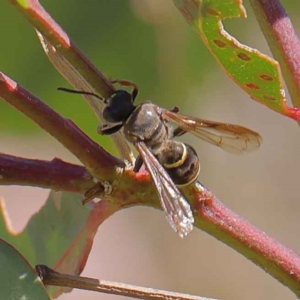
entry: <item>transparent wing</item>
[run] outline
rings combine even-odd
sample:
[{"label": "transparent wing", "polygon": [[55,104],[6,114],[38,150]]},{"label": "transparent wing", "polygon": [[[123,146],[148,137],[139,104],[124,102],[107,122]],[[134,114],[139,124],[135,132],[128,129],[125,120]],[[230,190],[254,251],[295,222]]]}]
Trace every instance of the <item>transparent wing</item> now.
[{"label": "transparent wing", "polygon": [[[75,67],[70,63],[69,59],[54,47],[41,33],[37,32],[38,37],[45,52],[51,62],[54,66],[60,73],[75,89],[85,91],[92,91],[95,93],[99,92],[99,90],[96,91],[86,79],[84,74],[86,74],[86,68],[94,68],[89,62],[85,63],[80,69]],[[134,156],[128,144],[125,140],[121,132],[117,132],[117,133],[111,136],[114,142],[122,157],[134,165]],[[104,121],[102,112],[103,108],[103,102],[93,96],[84,95],[86,96],[83,96],[88,103],[91,107],[99,120],[103,123]],[[104,76],[98,71],[94,70],[93,72],[97,72],[97,76],[102,78],[102,87],[105,91],[110,88],[110,84]],[[104,85],[105,80],[107,82]]]},{"label": "transparent wing", "polygon": [[187,235],[192,231],[193,227],[194,220],[192,212],[190,206],[176,186],[171,179],[167,173],[144,143],[136,143],[135,145],[143,161],[155,184],[161,204],[166,214],[167,219],[174,231],[178,233],[181,238]]},{"label": "transparent wing", "polygon": [[182,130],[181,134],[189,132],[200,138],[229,152],[234,153],[238,153],[249,152],[257,149],[262,143],[262,139],[260,135],[256,132],[244,127],[236,125],[218,122],[210,121],[184,115],[178,114],[168,110],[163,110],[162,112],[163,118],[174,123]]}]

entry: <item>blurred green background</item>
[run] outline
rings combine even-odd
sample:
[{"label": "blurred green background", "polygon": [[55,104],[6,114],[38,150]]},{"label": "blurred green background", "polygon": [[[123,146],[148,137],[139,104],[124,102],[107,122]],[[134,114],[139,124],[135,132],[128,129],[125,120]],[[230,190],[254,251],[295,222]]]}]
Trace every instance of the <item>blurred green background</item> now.
[{"label": "blurred green background", "polygon": [[[213,120],[240,124],[260,132],[265,140],[258,153],[245,156],[233,156],[191,138],[191,142],[199,152],[202,166],[200,180],[231,208],[294,250],[300,252],[299,233],[300,204],[298,186],[298,173],[300,162],[297,154],[300,150],[299,127],[292,121],[269,110],[265,107],[253,101],[231,81],[225,75],[170,0],[100,0],[96,1],[42,0],[42,4],[94,64],[109,78],[130,80],[138,84],[140,91],[137,102],[149,99],[162,106],[169,107],[178,106],[183,113]],[[183,241],[172,233],[161,212],[144,208],[134,208],[117,214],[101,226],[84,275],[99,278],[226,299],[295,299],[290,292],[241,256],[219,242],[197,230]],[[59,86],[69,87],[68,83],[57,73],[45,56],[34,31],[13,6],[3,0],[0,5],[0,35],[1,39],[0,70],[37,96],[63,115],[71,119],[94,139],[109,150],[115,153],[110,138],[97,136],[96,129],[98,123],[86,102],[79,96],[56,91]],[[0,124],[1,152],[24,156],[50,159],[56,156],[68,160],[74,160],[58,144],[27,118],[4,102],[0,101]],[[27,219],[40,205],[41,192],[27,188],[1,187],[0,196],[7,198],[7,205],[14,224],[20,228],[25,225]],[[240,41],[269,55],[269,50],[250,8],[246,1],[248,19],[225,20],[225,28]],[[300,11],[300,1],[282,1],[295,26],[296,31],[300,33],[299,15]],[[61,299],[113,299],[109,297],[75,290]]]},{"label": "blurred green background", "polygon": [[[162,105],[170,106],[186,104],[189,94],[189,88],[196,84],[200,86],[203,81],[203,77],[212,67],[216,67],[208,52],[194,34],[185,21],[170,3],[158,4],[152,4],[145,1],[138,1],[134,2],[113,0],[114,1],[93,1],[81,2],[55,1],[43,1],[42,4],[65,30],[73,40],[105,75],[110,78],[124,78],[137,83],[140,89],[139,100],[150,99]],[[45,56],[31,27],[12,6],[5,4],[1,8],[2,15],[1,22],[9,26],[1,26],[0,32],[1,36],[8,37],[1,50],[0,64],[2,71],[10,76],[30,91],[42,99],[62,114],[71,118],[84,130],[95,136],[96,119],[90,118],[90,110],[81,98],[56,91],[58,86],[69,86],[66,82],[53,68]],[[20,133],[20,126],[25,133],[36,133],[37,127],[5,104],[1,102],[0,110],[6,110],[2,117],[1,128]],[[197,101],[206,101],[199,96]]]},{"label": "blurred green background", "polygon": [[[45,0],[41,2],[44,7],[63,28],[71,38],[92,61],[106,76],[112,79],[118,78],[127,79],[137,83],[140,89],[138,102],[148,98],[159,104],[168,107],[177,105],[181,108],[186,105],[197,102],[197,106],[213,100],[202,97],[200,93],[196,97],[190,98],[194,93],[195,85],[199,92],[204,84],[204,78],[215,71],[218,66],[209,53],[173,5],[172,1],[165,1],[161,3],[157,1],[137,0],[133,1],[119,0],[79,1],[75,2],[66,0],[58,1]],[[1,71],[11,77],[24,87],[39,97],[58,111],[74,120],[79,126],[94,137],[98,134],[94,131],[98,121],[90,117],[90,109],[80,97],[59,92],[55,88],[69,85],[53,68],[42,51],[33,29],[12,6],[7,3],[1,3],[1,21],[0,34],[3,38],[0,60]],[[29,120],[18,113],[4,102],[0,102],[0,108],[3,113],[1,117],[0,129],[18,133],[35,134],[39,129]],[[257,31],[257,25],[247,2],[245,2],[250,21],[242,19],[225,20],[226,29],[242,42],[247,40],[247,36],[252,29]],[[295,2],[291,1],[283,1],[288,12],[292,13]],[[248,46],[255,47],[253,43]],[[218,83],[213,86],[218,88]]]},{"label": "blurred green background", "polygon": [[[123,1],[116,0],[84,1],[54,1],[46,0],[41,3],[59,24],[63,27],[72,39],[103,73],[110,78],[124,78],[137,83],[140,89],[138,102],[148,98],[163,106],[185,106],[190,100],[193,88],[201,89],[205,76],[213,70],[218,67],[206,49],[170,1],[162,3],[147,1]],[[64,115],[70,117],[84,130],[95,136],[95,126],[98,122],[90,117],[90,110],[81,98],[59,92],[55,89],[60,86],[69,86],[66,82],[53,68],[42,51],[33,29],[11,5],[4,3],[1,8],[1,23],[0,34],[4,38],[1,50],[0,64],[1,70]],[[38,129],[31,121],[20,115],[1,101],[0,109],[5,112],[2,116],[1,128],[20,133],[20,129],[25,133],[36,133]],[[242,36],[244,28],[235,24],[240,23],[246,25],[244,20],[235,20],[234,24],[228,22],[228,29],[238,36]],[[203,98],[200,94],[193,100],[198,105],[210,100]]]}]

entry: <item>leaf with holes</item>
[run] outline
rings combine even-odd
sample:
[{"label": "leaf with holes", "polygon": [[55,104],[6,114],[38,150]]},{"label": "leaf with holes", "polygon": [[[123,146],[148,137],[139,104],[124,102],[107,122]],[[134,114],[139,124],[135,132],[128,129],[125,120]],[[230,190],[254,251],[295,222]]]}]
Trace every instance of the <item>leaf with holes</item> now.
[{"label": "leaf with holes", "polygon": [[300,110],[286,105],[285,93],[283,88],[283,84],[280,67],[278,62],[254,49],[240,43],[225,31],[222,24],[222,20],[227,18],[242,17],[246,18],[246,12],[241,0],[172,0],[187,21],[196,31],[198,35],[204,42],[217,61],[224,69],[227,74],[245,91],[249,94],[251,98],[265,105],[271,109],[300,122]]}]

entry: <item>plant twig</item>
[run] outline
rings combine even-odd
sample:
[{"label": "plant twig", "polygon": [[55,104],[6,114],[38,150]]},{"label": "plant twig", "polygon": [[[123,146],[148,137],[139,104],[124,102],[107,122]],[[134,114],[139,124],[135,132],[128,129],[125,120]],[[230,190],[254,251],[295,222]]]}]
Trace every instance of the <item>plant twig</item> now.
[{"label": "plant twig", "polygon": [[140,299],[149,299],[153,300],[157,299],[180,300],[215,300],[210,298],[196,296],[187,294],[171,292],[162,290],[142,287],[121,283],[109,281],[93,279],[91,278],[72,275],[65,274],[57,272],[48,267],[44,265],[36,265],[36,271],[41,279],[45,285],[51,285],[65,287],[75,288],[105,293],[110,294],[118,295]]},{"label": "plant twig", "polygon": [[[86,91],[91,91],[106,98],[109,97],[116,91],[108,78],[105,77],[89,60],[72,41],[69,37],[44,9],[37,0],[17,1],[19,0],[9,0],[34,27],[37,31],[38,37],[45,52],[51,62],[54,66],[76,89]],[[115,144],[122,157],[133,164],[134,158],[130,148],[120,133],[117,133],[111,136]],[[83,96],[87,101],[100,121],[103,122],[102,111],[102,103],[94,97],[88,96]]]},{"label": "plant twig", "polygon": [[[208,233],[237,251],[261,267],[267,272],[282,283],[287,286],[299,296],[300,276],[300,259],[298,255],[291,250],[276,241],[222,204],[213,194],[203,187],[197,184],[193,187],[189,187],[184,190],[184,194],[192,205],[196,227]],[[16,179],[15,184],[25,184],[52,188],[67,191],[71,191],[82,193],[93,184],[91,179],[86,177],[86,172],[83,167],[71,165],[56,159],[50,162],[46,162],[37,160],[28,160],[4,155],[0,155],[0,169],[3,170],[0,175],[4,174],[0,184],[13,184]],[[113,203],[120,209],[136,205],[145,205],[160,208],[152,181],[146,173],[142,172],[133,177],[131,170],[124,173],[117,189],[109,196]],[[63,184],[60,185],[60,178],[65,179]],[[24,167],[28,171],[24,175]],[[60,173],[56,173],[58,169]]]},{"label": "plant twig", "polygon": [[115,168],[118,166],[124,166],[122,162],[108,153],[101,147],[93,141],[74,124],[71,120],[64,118],[43,102],[2,73],[0,73],[0,96],[7,102],[35,122],[43,129],[54,137],[81,161],[91,174],[99,178],[105,178],[108,180],[115,175]]},{"label": "plant twig", "polygon": [[[76,65],[76,68],[86,73],[84,77],[89,79],[89,84],[100,94],[105,98],[107,98],[113,94],[115,90],[109,80],[98,70],[95,67],[88,59],[70,39],[66,33],[63,30],[51,17],[43,8],[37,0],[27,0],[23,1],[17,0],[9,0],[33,26],[37,30],[64,56],[67,56],[69,61],[72,65]],[[70,48],[74,49],[70,52]]]},{"label": "plant twig", "polygon": [[[195,222],[195,226],[207,232],[228,245],[261,267],[284,285],[288,286],[299,298],[300,296],[300,259],[295,253],[268,236],[219,202],[217,198],[204,188],[197,184],[196,186],[192,186],[184,189],[184,194],[191,204],[194,212]],[[120,181],[114,169],[109,170],[116,161],[103,152],[101,148],[92,145],[93,152],[86,153],[87,158],[87,164],[90,170],[94,162],[98,167],[97,160],[107,157],[108,161],[103,162],[107,169],[108,173],[116,182],[116,187],[113,193],[109,196],[112,203],[116,205],[118,209],[135,205],[146,205],[158,208],[159,205],[155,188],[147,173],[142,171],[136,174],[129,170],[125,170]],[[69,41],[66,36],[58,42],[61,37],[56,34],[60,31],[63,37],[64,33],[61,29],[54,26],[51,32],[47,33],[50,27],[46,27],[53,21],[48,15],[43,15],[44,11],[37,7],[38,3],[36,0],[26,1],[17,1],[9,0],[16,5],[22,5],[18,2],[26,3],[27,8],[21,8],[22,12],[41,33],[46,37],[47,41],[51,41],[51,45],[68,46]],[[65,128],[61,125],[65,125],[71,130],[62,133],[56,138],[64,144],[62,136],[68,139],[67,145],[71,152],[76,141],[82,138],[85,140],[86,136],[78,133],[70,122],[62,119],[60,125],[60,130]],[[20,110],[24,109],[22,102],[16,101],[14,93],[15,89],[14,84],[9,84],[5,81],[7,90],[5,96],[13,99],[12,104]],[[25,102],[25,109],[26,113],[33,107],[28,99]],[[47,122],[37,118],[38,122],[48,131]],[[80,60],[80,68],[89,68],[85,65],[90,63],[86,61]],[[79,155],[84,149],[83,144],[79,144]],[[75,132],[76,139],[72,136],[70,136],[70,132]],[[34,112],[33,119],[36,117],[38,111]],[[75,66],[78,62],[75,58],[73,62]],[[52,126],[55,118],[51,117]],[[3,85],[3,80],[0,84],[0,90]],[[54,47],[57,51],[61,47]],[[92,169],[96,173],[100,170]],[[39,103],[37,107],[43,107]],[[44,113],[44,118],[48,115]],[[37,98],[31,98],[35,101]],[[49,20],[48,24],[45,20]],[[85,158],[83,162],[85,165]]]},{"label": "plant twig", "polygon": [[298,36],[297,36],[290,19],[286,13],[279,0],[266,1],[262,0],[250,0],[250,3],[253,9],[262,31],[274,56],[275,59],[279,62],[294,106],[300,108],[300,42]]},{"label": "plant twig", "polygon": [[300,298],[300,257],[290,249],[269,236],[265,233],[232,211],[224,205],[211,193],[203,188],[201,197],[198,202],[194,202],[194,216],[196,221],[195,225],[229,246],[256,264],[284,285],[288,287]]},{"label": "plant twig", "polygon": [[83,194],[88,190],[92,188],[95,184],[92,177],[84,167],[68,163],[56,158],[51,161],[47,161],[34,159],[29,159],[17,157],[0,153],[0,185],[13,185],[34,186],[48,188],[57,191],[65,191]]}]

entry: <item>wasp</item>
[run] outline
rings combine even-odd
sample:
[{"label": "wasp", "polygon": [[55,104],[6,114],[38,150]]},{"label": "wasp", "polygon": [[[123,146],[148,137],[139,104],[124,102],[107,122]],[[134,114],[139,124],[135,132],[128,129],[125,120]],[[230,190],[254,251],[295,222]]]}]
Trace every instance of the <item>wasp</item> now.
[{"label": "wasp", "polygon": [[152,178],[156,188],[161,205],[172,228],[181,237],[186,236],[193,228],[194,218],[190,206],[178,188],[190,185],[196,182],[200,169],[200,163],[197,153],[193,147],[174,138],[189,132],[200,138],[229,152],[236,153],[249,152],[258,148],[262,141],[261,136],[256,132],[244,127],[236,125],[205,120],[180,114],[178,108],[166,109],[147,101],[137,105],[133,104],[138,94],[138,88],[136,84],[125,80],[116,80],[111,83],[118,83],[122,86],[132,87],[131,93],[123,89],[119,89],[107,99],[103,99],[94,93],[72,90],[64,88],[58,88],[64,91],[95,96],[103,101],[105,105],[103,112],[103,117],[107,123],[98,127],[98,133],[104,135],[110,135],[122,129],[126,140],[135,147],[139,155],[135,162],[134,171],[138,173],[143,163]]}]

